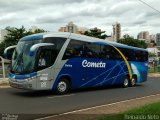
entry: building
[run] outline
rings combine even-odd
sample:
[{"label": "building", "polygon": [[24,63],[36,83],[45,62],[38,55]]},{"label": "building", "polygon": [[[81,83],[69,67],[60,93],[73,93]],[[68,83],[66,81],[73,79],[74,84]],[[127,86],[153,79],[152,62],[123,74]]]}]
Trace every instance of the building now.
[{"label": "building", "polygon": [[4,39],[4,38],[8,33],[9,32],[5,29],[1,29],[0,32],[0,44]]},{"label": "building", "polygon": [[149,39],[150,41],[154,41],[156,44],[156,35],[152,34],[153,35],[149,35]]},{"label": "building", "polygon": [[158,57],[160,57],[160,50],[158,50],[158,49],[154,47],[155,48],[147,48],[148,52],[154,54]]},{"label": "building", "polygon": [[139,40],[143,40],[141,39],[145,40],[149,40],[149,32],[147,31],[140,31],[142,32],[138,33],[137,38]]},{"label": "building", "polygon": [[67,32],[66,27],[59,27],[61,28],[57,31],[62,32]]},{"label": "building", "polygon": [[67,27],[59,27],[61,28],[57,31],[62,32],[66,32],[77,33],[78,31],[78,29],[77,24],[76,26],[73,22],[69,22],[66,26]]},{"label": "building", "polygon": [[72,22],[70,22],[64,27],[60,27],[58,31],[61,32],[68,32],[73,33],[82,34],[86,31],[88,31],[88,29],[84,27],[79,27]]},{"label": "building", "polygon": [[154,43],[148,43],[147,48],[153,48],[154,47]]},{"label": "building", "polygon": [[67,26],[66,24],[66,31],[72,33],[77,33],[78,29],[77,24],[76,26],[73,22],[69,22]]},{"label": "building", "polygon": [[158,49],[156,48],[147,48],[147,49],[149,53],[153,53],[153,54],[157,55]]},{"label": "building", "polygon": [[160,46],[160,33],[157,33],[156,36],[156,45],[159,46]]},{"label": "building", "polygon": [[89,31],[89,29],[85,27],[78,27],[77,35],[78,34],[84,34],[86,32],[84,31]]},{"label": "building", "polygon": [[113,40],[116,42],[120,39],[121,35],[121,24],[117,22],[111,26],[113,26]]},{"label": "building", "polygon": [[140,31],[142,32],[138,33],[137,38],[139,40],[143,40],[147,43],[150,43],[150,39],[149,32],[147,31]]}]

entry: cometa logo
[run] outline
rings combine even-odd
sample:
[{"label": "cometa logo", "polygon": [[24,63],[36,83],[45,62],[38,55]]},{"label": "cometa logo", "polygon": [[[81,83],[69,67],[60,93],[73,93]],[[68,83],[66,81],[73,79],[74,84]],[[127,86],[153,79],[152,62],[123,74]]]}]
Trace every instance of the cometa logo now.
[{"label": "cometa logo", "polygon": [[87,60],[83,60],[82,62],[82,66],[85,67],[90,67],[101,68],[105,68],[106,64],[106,63],[101,62],[103,61],[97,62],[88,62]]}]

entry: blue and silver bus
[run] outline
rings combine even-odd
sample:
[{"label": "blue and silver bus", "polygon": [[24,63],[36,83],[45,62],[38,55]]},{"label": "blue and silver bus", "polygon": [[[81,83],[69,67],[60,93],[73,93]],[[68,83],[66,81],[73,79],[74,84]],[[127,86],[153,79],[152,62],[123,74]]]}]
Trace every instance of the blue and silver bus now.
[{"label": "blue and silver bus", "polygon": [[49,33],[37,34],[28,36],[21,38],[16,46],[11,46],[5,49],[4,53],[7,58],[9,51],[14,50],[11,60],[12,60],[10,73],[9,74],[9,80],[10,86],[17,88],[33,90],[52,90],[57,92],[62,95],[72,89],[82,88],[103,86],[114,85],[121,85],[124,87],[133,86],[137,83],[141,83],[147,80],[148,68],[148,53],[146,49],[137,48],[109,41],[77,34],[64,32],[60,32],[58,33]]}]

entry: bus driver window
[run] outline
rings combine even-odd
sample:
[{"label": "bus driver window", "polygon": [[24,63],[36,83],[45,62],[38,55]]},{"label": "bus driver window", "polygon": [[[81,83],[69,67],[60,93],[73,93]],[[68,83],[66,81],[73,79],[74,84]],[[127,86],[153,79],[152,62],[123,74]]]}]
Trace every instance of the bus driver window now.
[{"label": "bus driver window", "polygon": [[45,53],[43,51],[40,55],[38,65],[39,67],[44,66],[46,66]]}]

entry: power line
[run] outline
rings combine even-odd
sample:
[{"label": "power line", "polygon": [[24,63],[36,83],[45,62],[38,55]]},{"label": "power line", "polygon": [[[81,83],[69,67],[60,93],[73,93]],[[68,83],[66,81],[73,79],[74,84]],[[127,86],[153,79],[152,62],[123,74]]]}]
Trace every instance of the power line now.
[{"label": "power line", "polygon": [[156,11],[160,14],[160,11],[153,7],[147,3],[141,0],[139,0],[140,2],[146,5]]}]

